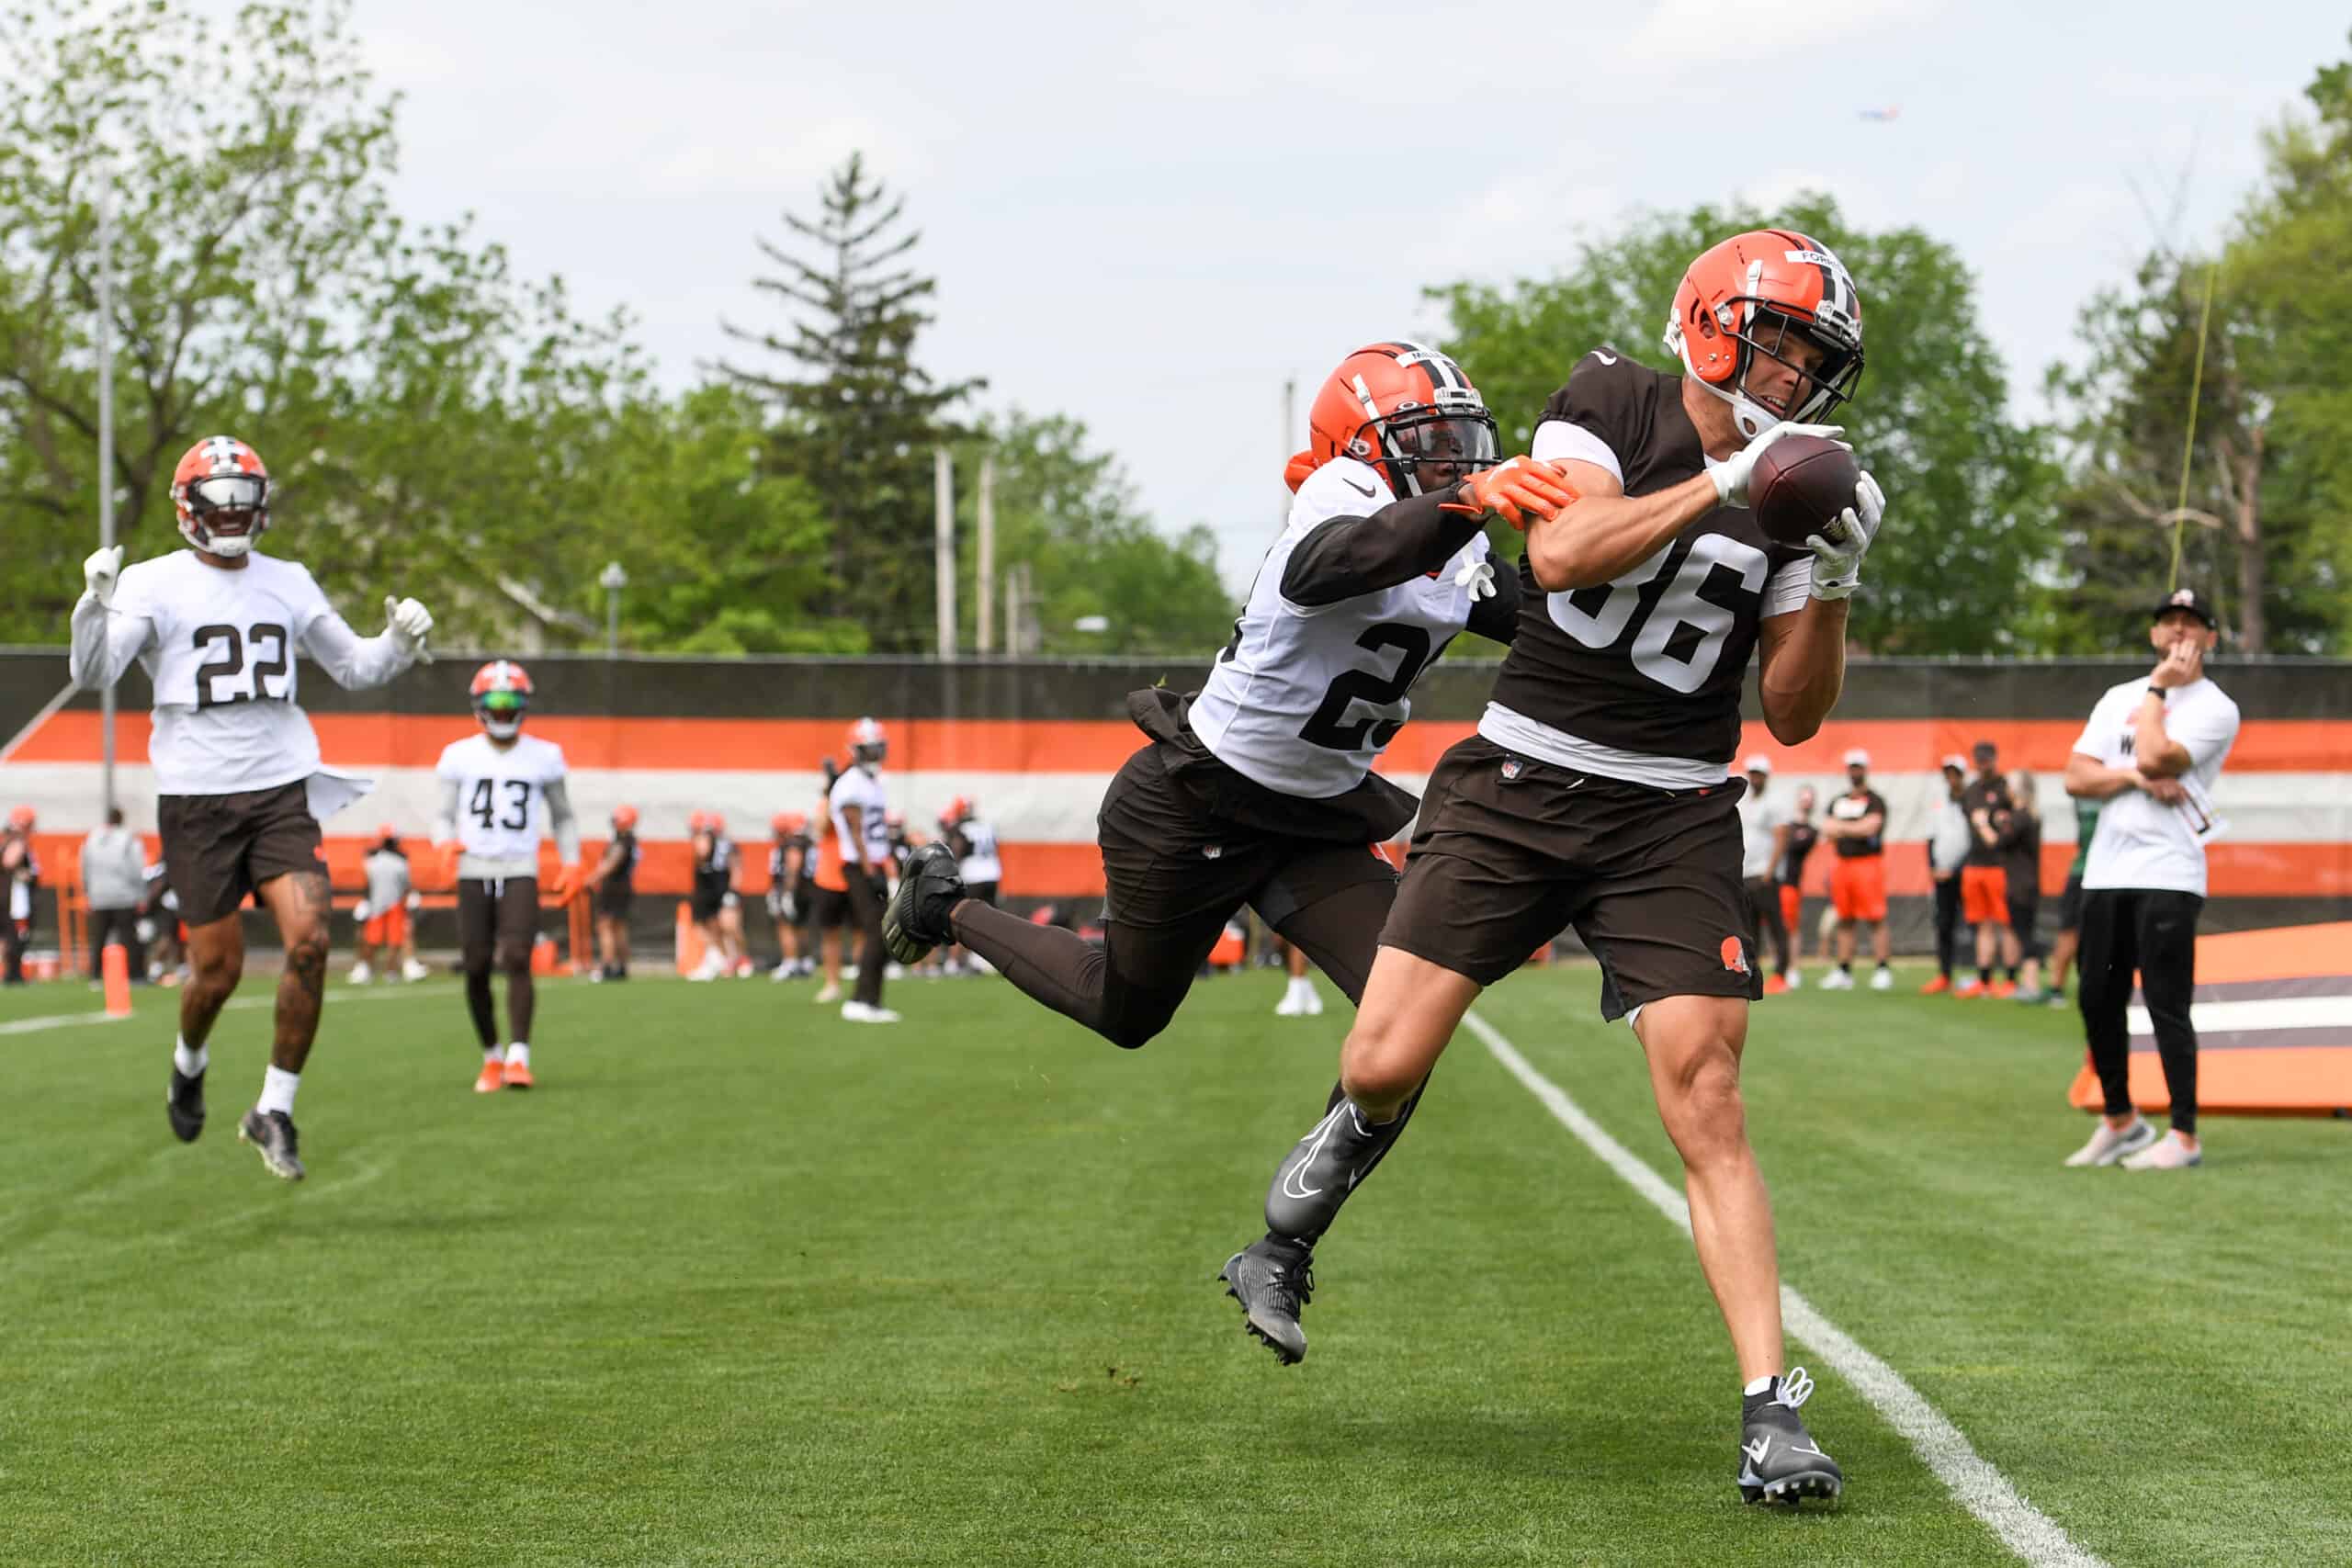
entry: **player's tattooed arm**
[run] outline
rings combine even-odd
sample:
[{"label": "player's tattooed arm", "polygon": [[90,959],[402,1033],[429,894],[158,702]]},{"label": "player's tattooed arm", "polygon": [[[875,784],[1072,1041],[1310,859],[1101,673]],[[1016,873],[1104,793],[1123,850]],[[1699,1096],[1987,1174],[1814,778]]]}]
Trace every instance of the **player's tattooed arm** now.
[{"label": "player's tattooed arm", "polygon": [[1440,569],[1479,532],[1481,518],[1442,509],[1454,493],[1452,486],[1431,494],[1404,498],[1366,516],[1338,516],[1318,525],[1291,550],[1279,588],[1284,600],[1302,608],[1317,608],[1392,587]]}]

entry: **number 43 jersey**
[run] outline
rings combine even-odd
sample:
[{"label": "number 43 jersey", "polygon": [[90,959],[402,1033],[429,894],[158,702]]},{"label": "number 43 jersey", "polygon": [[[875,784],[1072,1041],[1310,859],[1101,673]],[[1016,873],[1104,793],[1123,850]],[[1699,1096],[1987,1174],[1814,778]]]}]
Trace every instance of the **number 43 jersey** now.
[{"label": "number 43 jersey", "polygon": [[[1662,788],[1701,787],[1723,782],[1740,741],[1740,693],[1763,618],[1802,609],[1810,594],[1811,555],[1770,540],[1748,509],[1719,507],[1689,525],[1666,546],[1609,583],[1566,592],[1544,592],[1523,563],[1521,623],[1478,730],[1490,741],[1558,765]],[[1627,495],[1653,494],[1706,471],[1709,463],[1681,400],[1682,381],[1601,349],[1588,355],[1543,408],[1532,446],[1535,457],[1589,463],[1617,474]]]},{"label": "number 43 jersey", "polygon": [[503,749],[481,732],[446,746],[435,771],[445,786],[455,785],[456,835],[466,859],[460,863],[460,874],[489,874],[480,868],[489,863],[503,863],[512,868],[505,874],[529,874],[536,870],[543,824],[548,822],[548,793],[566,777],[566,763],[560,745],[525,733]]},{"label": "number 43 jersey", "polygon": [[1378,469],[1341,457],[1315,470],[1298,488],[1285,530],[1262,561],[1231,643],[1221,654],[1190,708],[1190,724],[1202,741],[1226,765],[1266,788],[1298,798],[1325,799],[1354,789],[1410,714],[1409,688],[1469,620],[1474,603],[1458,576],[1487,562],[1487,542],[1476,531],[1439,570],[1383,589],[1310,606],[1295,602],[1283,592],[1293,553],[1320,526],[1336,519],[1367,517],[1396,501]]}]

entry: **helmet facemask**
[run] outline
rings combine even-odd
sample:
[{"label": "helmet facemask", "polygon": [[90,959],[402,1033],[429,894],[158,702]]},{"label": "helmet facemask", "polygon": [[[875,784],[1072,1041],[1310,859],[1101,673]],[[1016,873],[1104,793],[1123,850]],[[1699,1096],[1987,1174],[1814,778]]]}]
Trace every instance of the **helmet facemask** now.
[{"label": "helmet facemask", "polygon": [[246,471],[212,474],[187,483],[178,498],[183,513],[179,526],[184,536],[198,549],[216,556],[232,558],[244,555],[267,525],[268,480],[265,476]]},{"label": "helmet facemask", "polygon": [[475,699],[474,708],[481,727],[492,739],[499,741],[512,740],[519,735],[527,705],[526,694],[514,690],[493,690],[482,694]]},{"label": "helmet facemask", "polygon": [[1374,461],[1385,470],[1394,491],[1400,497],[1430,494],[1455,484],[1474,471],[1492,466],[1498,457],[1496,423],[1473,393],[1467,398],[1451,398],[1436,406],[1404,406],[1383,418],[1368,422],[1363,434],[1366,436],[1376,431],[1380,455]]}]

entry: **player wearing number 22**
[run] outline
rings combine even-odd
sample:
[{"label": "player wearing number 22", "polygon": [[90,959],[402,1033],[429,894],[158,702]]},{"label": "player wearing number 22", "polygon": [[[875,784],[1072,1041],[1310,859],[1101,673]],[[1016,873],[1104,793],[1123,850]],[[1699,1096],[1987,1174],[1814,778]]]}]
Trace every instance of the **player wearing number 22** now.
[{"label": "player wearing number 22", "polygon": [[1452,747],[1430,777],[1398,896],[1341,1056],[1343,1098],[1277,1168],[1262,1248],[1276,1258],[1311,1242],[1402,1120],[1475,998],[1568,925],[1601,962],[1603,1018],[1627,1018],[1646,1057],[1661,1120],[1681,1156],[1698,1256],[1728,1328],[1744,1388],[1738,1489],[1749,1502],[1836,1496],[1843,1477],[1796,1417],[1811,1380],[1785,1370],[1770,1202],[1746,1134],[1738,1076],[1750,1002],[1762,989],[1752,914],[1742,893],[1741,786],[1727,772],[1741,738],[1740,691],[1752,653],[1760,650],[1762,713],[1773,738],[1792,746],[1815,735],[1842,686],[1848,604],[1883,503],[1871,479],[1802,546],[1775,542],[1748,508],[1748,482],[1761,452],[1794,433],[1835,437],[1822,420],[1851,393],[1862,367],[1860,308],[1852,278],[1831,254],[1802,234],[1764,231],[1734,236],[1696,259],[1678,289],[1665,340],[1685,373],[1670,377],[1600,349],[1584,357],[1541,412],[1532,446],[1580,496],[1576,504],[1526,528],[1521,624],[1476,735]]},{"label": "player wearing number 22", "polygon": [[[522,733],[533,684],[521,664],[501,659],[480,668],[470,684],[470,697],[479,732],[446,746],[435,768],[442,794],[434,833],[447,870],[456,876],[460,957],[468,1007],[483,1055],[474,1088],[480,1093],[534,1088],[530,1042],[536,998],[530,958],[538,936],[538,852],[543,822],[556,840],[560,866],[551,897],[567,904],[581,886],[579,829],[568,797],[565,758],[559,744]],[[506,976],[510,1035],[502,1049],[490,982],[493,968]]]},{"label": "player wearing number 22", "polygon": [[85,561],[86,591],[72,612],[71,674],[82,686],[107,687],[138,660],[152,679],[154,715],[150,747],[164,854],[187,936],[191,979],[180,993],[180,1026],[166,1109],[175,1135],[192,1143],[203,1131],[209,1032],[243,973],[243,941],[238,908],[249,892],[275,919],[287,957],[277,990],[273,1046],[261,1098],[238,1128],[276,1176],[299,1180],[304,1173],[291,1115],[300,1078],[319,1027],[328,950],[329,888],[318,819],[360,797],[368,784],[325,771],[311,726],[296,702],[298,649],[348,689],[381,686],[417,660],[433,618],[416,600],[384,601],[389,623],[383,635],[361,639],[330,605],[305,568],[254,547],[269,523],[270,478],[261,457],[241,440],[219,435],[196,444],[179,461],[170,490],[187,548],[123,568],[121,547],[103,547]]},{"label": "player wearing number 22", "polygon": [[1507,641],[1518,623],[1516,580],[1496,580],[1482,526],[1487,516],[1549,517],[1574,498],[1549,467],[1520,457],[1498,463],[1494,423],[1477,392],[1451,358],[1413,343],[1387,342],[1351,354],[1321,388],[1310,412],[1310,448],[1292,458],[1285,478],[1296,495],[1285,528],[1263,559],[1232,638],[1193,694],[1156,688],[1131,694],[1128,711],[1148,739],[1107,787],[1098,818],[1106,884],[1103,945],[1019,919],[967,895],[954,853],[943,844],[918,848],[884,916],[892,954],[911,963],[935,946],[960,942],[1030,995],[1126,1048],[1143,1045],[1166,1026],[1226,924],[1246,904],[1315,961],[1351,1000],[1359,996],[1396,886],[1394,871],[1374,848],[1411,820],[1415,798],[1369,770],[1408,716],[1412,682],[1464,626]]}]

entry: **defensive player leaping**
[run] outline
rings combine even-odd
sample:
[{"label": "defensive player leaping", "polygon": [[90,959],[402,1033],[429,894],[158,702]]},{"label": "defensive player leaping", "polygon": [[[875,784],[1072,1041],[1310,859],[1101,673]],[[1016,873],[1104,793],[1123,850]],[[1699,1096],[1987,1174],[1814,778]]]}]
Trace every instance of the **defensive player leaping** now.
[{"label": "defensive player leaping", "polygon": [[[1322,386],[1310,412],[1311,442],[1285,475],[1296,494],[1287,527],[1263,560],[1232,640],[1189,699],[1158,687],[1131,694],[1129,712],[1151,742],[1130,758],[1106,790],[1098,827],[1107,885],[1102,947],[1059,928],[1037,926],[967,895],[953,850],[941,843],[918,849],[885,914],[885,934],[896,957],[912,963],[935,945],[960,942],[1031,996],[1125,1047],[1141,1046],[1166,1026],[1226,923],[1246,904],[1312,958],[1351,1000],[1360,997],[1397,880],[1375,848],[1413,818],[1415,797],[1369,770],[1408,716],[1412,683],[1464,627],[1507,641],[1517,625],[1518,581],[1494,576],[1482,527],[1486,517],[1550,518],[1575,498],[1551,467],[1521,457],[1497,463],[1494,423],[1475,389],[1450,357],[1410,343],[1385,343],[1351,354]],[[1301,1301],[1311,1286],[1304,1244],[1272,1265]],[[1276,1351],[1293,1361],[1305,1352],[1294,1313]]]},{"label": "defensive player leaping", "polygon": [[238,1127],[272,1172],[289,1180],[304,1176],[291,1110],[320,1019],[328,948],[329,890],[318,819],[364,795],[368,783],[324,772],[315,734],[296,700],[298,649],[348,689],[381,685],[417,660],[433,618],[416,600],[384,601],[390,625],[381,636],[361,639],[334,611],[301,564],[260,554],[254,544],[268,525],[269,477],[259,455],[234,437],[214,436],[191,447],[175,468],[171,492],[187,549],[123,568],[121,546],[99,550],[85,561],[85,591],[72,613],[71,674],[84,687],[106,687],[138,660],[152,678],[154,705],[149,757],[158,795],[158,823],[171,886],[187,925],[190,979],[185,987],[166,1112],[175,1136],[192,1143],[203,1131],[209,1032],[242,975],[243,941],[238,909],[248,892],[274,916],[287,956],[277,996],[274,1043],[260,1099]]},{"label": "defensive player leaping", "polygon": [[[568,903],[580,886],[580,837],[567,792],[565,759],[560,745],[521,733],[533,685],[522,665],[503,659],[480,668],[469,691],[480,732],[447,746],[435,768],[442,788],[434,837],[457,876],[458,937],[468,1007],[484,1056],[473,1089],[480,1094],[535,1087],[529,1046],[536,997],[530,958],[538,935],[538,850],[544,820],[556,840],[560,868],[551,895],[558,905]],[[492,967],[505,975],[511,1042],[501,1051],[491,985]]]},{"label": "defensive player leaping", "polygon": [[[1815,735],[1841,691],[1848,605],[1883,502],[1866,475],[1849,508],[1804,548],[1773,542],[1747,506],[1756,457],[1774,438],[1836,428],[1781,423],[1823,418],[1849,395],[1861,371],[1861,317],[1853,280],[1834,256],[1806,236],[1776,231],[1736,235],[1692,263],[1676,295],[1666,340],[1687,371],[1678,378],[1596,349],[1544,406],[1533,440],[1537,456],[1558,462],[1581,500],[1527,530],[1521,626],[1476,735],[1453,746],[1430,778],[1401,887],[1342,1055],[1345,1097],[1278,1167],[1263,1247],[1279,1258],[1289,1238],[1310,1238],[1381,1152],[1475,998],[1571,923],[1603,966],[1602,1016],[1627,1019],[1646,1056],[1660,1118],[1683,1160],[1696,1252],[1726,1323],[1744,1387],[1738,1486],[1746,1501],[1835,1497],[1843,1477],[1797,1417],[1811,1380],[1784,1371],[1780,1289],[1770,1200],[1747,1136],[1738,1079],[1750,1000],[1761,993],[1755,926],[1741,885],[1740,787],[1726,773],[1741,735],[1740,694],[1750,655],[1760,650],[1760,707],[1774,739],[1792,746]],[[1271,1291],[1250,1307],[1282,1334],[1294,1303]]]}]

